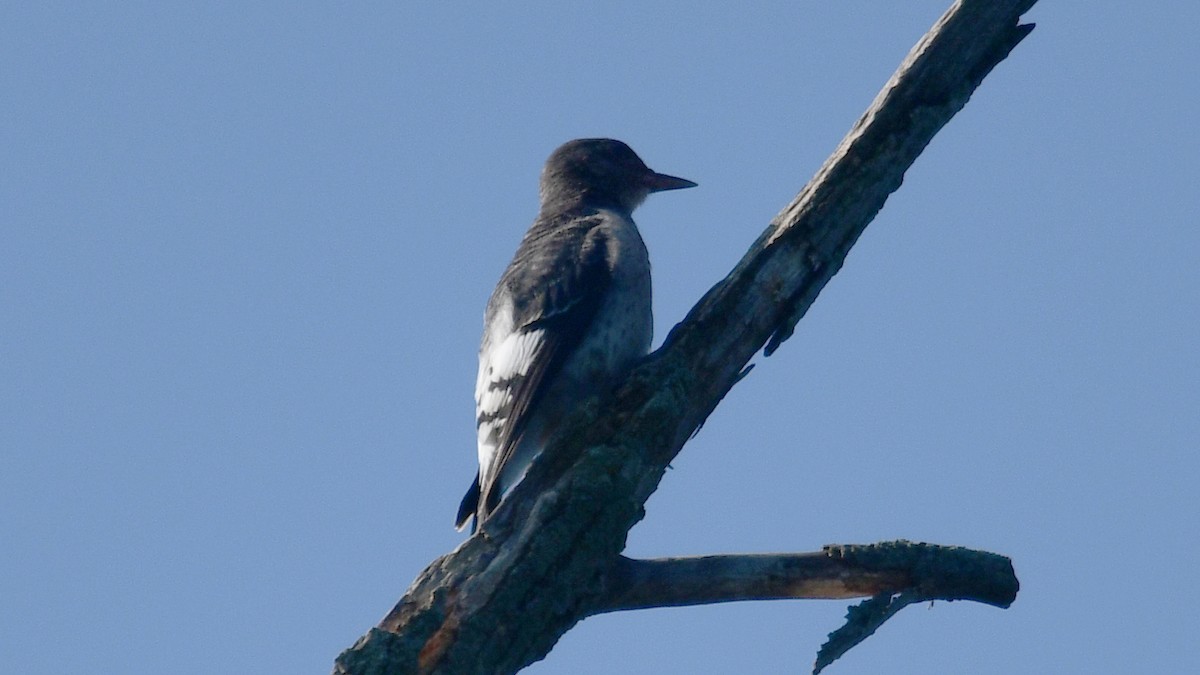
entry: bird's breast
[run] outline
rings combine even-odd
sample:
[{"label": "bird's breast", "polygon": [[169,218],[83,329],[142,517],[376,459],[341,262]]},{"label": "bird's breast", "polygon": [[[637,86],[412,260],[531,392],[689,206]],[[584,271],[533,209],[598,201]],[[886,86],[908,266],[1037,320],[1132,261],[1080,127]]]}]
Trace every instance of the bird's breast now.
[{"label": "bird's breast", "polygon": [[645,245],[634,223],[627,218],[611,212],[604,220],[611,273],[611,286],[586,335],[567,367],[569,377],[593,388],[601,387],[622,375],[639,359],[649,351],[653,335],[652,292],[649,258]]}]

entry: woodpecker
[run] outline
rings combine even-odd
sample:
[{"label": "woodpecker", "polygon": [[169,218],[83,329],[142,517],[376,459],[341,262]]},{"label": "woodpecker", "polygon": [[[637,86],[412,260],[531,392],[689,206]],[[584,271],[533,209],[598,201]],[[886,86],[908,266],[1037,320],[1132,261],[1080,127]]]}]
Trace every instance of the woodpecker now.
[{"label": "woodpecker", "polygon": [[460,531],[473,516],[475,530],[498,505],[503,495],[517,483],[568,414],[588,397],[615,385],[649,349],[653,335],[650,266],[646,247],[631,215],[650,193],[696,186],[695,182],[653,171],[625,143],[610,139],[577,139],[560,146],[548,158],[540,178],[540,210],[487,303],[475,393],[479,471],[459,507],[455,524]]}]

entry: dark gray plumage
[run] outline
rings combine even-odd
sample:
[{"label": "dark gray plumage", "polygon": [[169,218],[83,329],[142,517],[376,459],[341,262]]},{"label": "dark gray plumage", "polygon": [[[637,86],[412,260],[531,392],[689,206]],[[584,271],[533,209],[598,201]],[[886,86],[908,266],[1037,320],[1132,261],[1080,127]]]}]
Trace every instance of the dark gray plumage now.
[{"label": "dark gray plumage", "polygon": [[460,505],[455,524],[461,529],[474,514],[476,528],[498,504],[504,493],[519,481],[566,414],[587,397],[615,383],[650,347],[652,332],[650,265],[645,246],[630,215],[649,193],[695,186],[691,181],[653,172],[624,142],[607,139],[579,139],[564,144],[551,154],[541,175],[541,208],[487,304],[475,394],[480,472]]}]

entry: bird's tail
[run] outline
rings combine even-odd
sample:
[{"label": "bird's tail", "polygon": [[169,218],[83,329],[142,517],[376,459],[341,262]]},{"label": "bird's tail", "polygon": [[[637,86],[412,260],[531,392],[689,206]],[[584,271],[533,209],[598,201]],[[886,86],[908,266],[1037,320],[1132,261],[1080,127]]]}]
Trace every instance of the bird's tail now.
[{"label": "bird's tail", "polygon": [[[467,521],[477,514],[480,495],[480,477],[477,471],[477,475],[460,504],[456,517],[456,530],[461,531],[465,529]],[[471,531],[473,534],[478,524],[478,517],[472,526]]]}]

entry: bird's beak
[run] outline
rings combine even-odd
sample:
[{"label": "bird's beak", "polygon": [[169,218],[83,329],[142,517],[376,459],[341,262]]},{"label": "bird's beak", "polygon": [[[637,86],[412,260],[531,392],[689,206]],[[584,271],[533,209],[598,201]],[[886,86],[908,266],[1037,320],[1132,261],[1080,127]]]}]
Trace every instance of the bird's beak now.
[{"label": "bird's beak", "polygon": [[697,183],[686,179],[658,173],[650,173],[645,180],[645,183],[650,192],[655,192],[695,187]]}]

